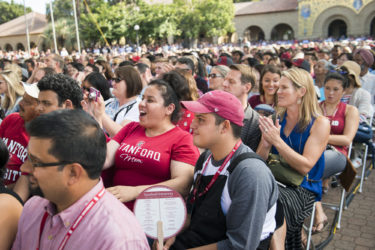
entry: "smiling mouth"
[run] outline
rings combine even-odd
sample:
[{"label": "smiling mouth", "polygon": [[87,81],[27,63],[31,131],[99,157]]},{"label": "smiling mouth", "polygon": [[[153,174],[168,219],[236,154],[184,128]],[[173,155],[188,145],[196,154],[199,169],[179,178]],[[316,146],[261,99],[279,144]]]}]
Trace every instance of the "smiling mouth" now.
[{"label": "smiling mouth", "polygon": [[147,113],[144,111],[140,111],[140,116],[145,116]]}]

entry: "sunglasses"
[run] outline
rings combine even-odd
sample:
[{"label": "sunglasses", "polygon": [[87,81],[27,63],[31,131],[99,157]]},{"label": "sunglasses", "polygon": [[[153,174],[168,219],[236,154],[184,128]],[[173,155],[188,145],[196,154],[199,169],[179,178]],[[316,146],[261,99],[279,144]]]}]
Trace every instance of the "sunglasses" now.
[{"label": "sunglasses", "polygon": [[339,69],[334,70],[330,70],[330,72],[335,73],[339,73],[341,75],[345,76],[349,74],[347,70],[345,69],[337,68]]},{"label": "sunglasses", "polygon": [[117,83],[121,82],[123,80],[120,78],[114,78],[113,81]]},{"label": "sunglasses", "polygon": [[216,78],[221,78],[224,77],[218,74],[209,74],[208,77],[213,79]]},{"label": "sunglasses", "polygon": [[82,91],[86,91],[90,92],[90,88],[86,87],[82,87],[84,86],[81,87]]}]

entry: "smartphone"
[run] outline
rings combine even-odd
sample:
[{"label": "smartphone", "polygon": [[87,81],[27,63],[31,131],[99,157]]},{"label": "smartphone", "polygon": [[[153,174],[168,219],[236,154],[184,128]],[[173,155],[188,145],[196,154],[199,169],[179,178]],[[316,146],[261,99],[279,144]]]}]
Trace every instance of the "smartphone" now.
[{"label": "smartphone", "polygon": [[88,95],[89,100],[95,101],[96,102],[100,96],[100,91],[95,88],[91,87],[90,86],[89,97]]}]

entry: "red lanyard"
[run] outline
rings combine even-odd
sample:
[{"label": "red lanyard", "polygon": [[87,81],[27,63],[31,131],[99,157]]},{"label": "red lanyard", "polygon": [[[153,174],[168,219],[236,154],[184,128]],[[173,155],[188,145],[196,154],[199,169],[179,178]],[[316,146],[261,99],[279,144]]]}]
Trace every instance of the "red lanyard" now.
[{"label": "red lanyard", "polygon": [[[230,153],[226,158],[223,163],[216,172],[209,183],[204,189],[204,191],[198,194],[198,197],[200,197],[207,193],[216,181],[221,173],[228,162],[233,156],[233,155],[241,144],[242,142],[243,141],[239,140],[234,147]],[[196,184],[194,185],[193,194],[191,201],[193,203],[195,202],[197,191],[198,193],[198,188],[200,184],[201,178],[207,167],[209,162],[210,162],[212,155],[212,153],[208,158],[201,172],[202,173],[198,175],[197,178]]]},{"label": "red lanyard", "polygon": [[[58,249],[61,250],[63,249],[71,236],[83,219],[94,206],[103,196],[105,192],[105,188],[103,187],[95,196],[84,208],[74,222],[68,231],[61,243]],[[41,222],[40,229],[38,246],[36,250],[40,250],[40,245],[42,233],[48,216],[48,212],[45,212]]]}]

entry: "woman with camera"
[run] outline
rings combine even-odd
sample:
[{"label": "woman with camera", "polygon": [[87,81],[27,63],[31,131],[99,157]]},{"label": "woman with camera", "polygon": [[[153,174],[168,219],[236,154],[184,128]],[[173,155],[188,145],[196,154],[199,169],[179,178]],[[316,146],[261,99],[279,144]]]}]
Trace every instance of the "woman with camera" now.
[{"label": "woman with camera", "polygon": [[[139,122],[139,111],[138,106],[141,100],[139,95],[142,89],[142,81],[139,73],[133,66],[124,66],[116,69],[115,74],[116,76],[113,80],[113,89],[112,93],[114,97],[109,99],[104,102],[95,102],[98,103],[93,111],[95,117],[105,130],[111,137],[118,133],[125,125],[133,121]],[[93,98],[97,101],[96,97]]]}]

